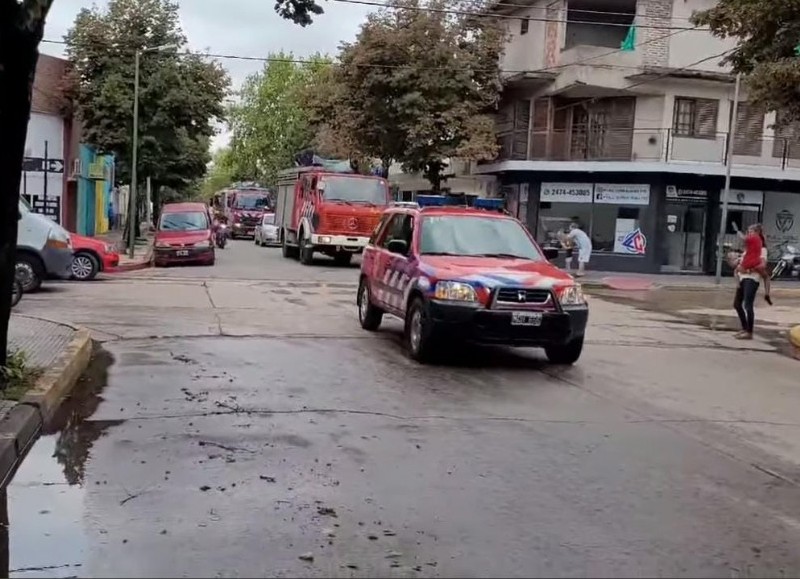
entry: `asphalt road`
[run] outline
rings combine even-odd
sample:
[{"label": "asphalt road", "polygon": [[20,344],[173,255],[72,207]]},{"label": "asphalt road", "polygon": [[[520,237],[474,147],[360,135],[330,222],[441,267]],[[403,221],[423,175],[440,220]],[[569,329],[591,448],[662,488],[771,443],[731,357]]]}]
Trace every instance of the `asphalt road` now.
[{"label": "asphalt road", "polygon": [[151,270],[86,284],[55,284],[49,291],[25,297],[18,311],[86,325],[103,345],[83,385],[28,457],[8,490],[10,577],[250,576],[423,577],[594,576],[796,576],[800,571],[800,393],[796,364],[762,341],[744,344],[657,312],[638,310],[624,304],[592,300],[592,326],[585,355],[575,368],[548,367],[539,351],[468,348],[460,358],[435,367],[420,367],[402,354],[397,321],[375,336],[359,329],[354,304],[357,268],[336,268],[328,261],[311,268],[281,259],[280,252],[237,240],[221,253],[216,267]]}]

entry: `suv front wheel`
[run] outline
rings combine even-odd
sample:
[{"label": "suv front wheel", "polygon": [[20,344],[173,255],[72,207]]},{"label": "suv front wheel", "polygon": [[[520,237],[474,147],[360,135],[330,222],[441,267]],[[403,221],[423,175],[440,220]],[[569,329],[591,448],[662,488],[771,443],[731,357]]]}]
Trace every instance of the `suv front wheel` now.
[{"label": "suv front wheel", "polygon": [[424,301],[419,297],[415,297],[407,310],[405,322],[405,341],[410,357],[416,361],[423,363],[431,362],[435,358],[436,352],[435,344],[433,338],[432,325],[425,307]]},{"label": "suv front wheel", "polygon": [[545,352],[549,361],[554,364],[567,365],[571,365],[577,362],[581,355],[584,341],[584,338],[582,337],[574,339],[567,343],[562,345],[545,347]]}]

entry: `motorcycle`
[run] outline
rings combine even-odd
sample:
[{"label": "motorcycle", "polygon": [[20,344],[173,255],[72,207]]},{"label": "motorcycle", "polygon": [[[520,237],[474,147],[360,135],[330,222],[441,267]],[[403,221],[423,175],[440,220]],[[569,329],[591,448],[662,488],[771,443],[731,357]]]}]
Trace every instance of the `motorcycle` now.
[{"label": "motorcycle", "polygon": [[217,227],[215,238],[215,242],[218,248],[223,249],[225,248],[227,241],[228,233],[227,228],[228,230],[227,224],[221,222]]},{"label": "motorcycle", "polygon": [[771,279],[777,278],[786,273],[795,278],[800,278],[800,248],[793,245],[787,244],[783,246],[782,253],[771,274]]},{"label": "motorcycle", "polygon": [[11,303],[12,308],[16,306],[22,298],[23,292],[23,285],[19,279],[14,279],[12,286]]}]

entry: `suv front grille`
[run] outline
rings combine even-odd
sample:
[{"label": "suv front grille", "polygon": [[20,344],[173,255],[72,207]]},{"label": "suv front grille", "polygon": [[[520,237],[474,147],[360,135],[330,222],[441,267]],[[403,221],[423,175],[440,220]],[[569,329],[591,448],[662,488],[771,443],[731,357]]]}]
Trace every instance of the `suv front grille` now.
[{"label": "suv front grille", "polygon": [[500,288],[497,291],[495,300],[497,304],[504,306],[544,305],[549,303],[552,297],[551,291],[546,289],[512,288]]}]

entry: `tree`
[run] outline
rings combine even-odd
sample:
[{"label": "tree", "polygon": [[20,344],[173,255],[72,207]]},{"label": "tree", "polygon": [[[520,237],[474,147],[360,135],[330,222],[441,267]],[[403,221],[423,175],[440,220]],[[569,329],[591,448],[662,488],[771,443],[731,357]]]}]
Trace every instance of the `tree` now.
[{"label": "tree", "polygon": [[274,182],[280,170],[290,166],[295,155],[310,144],[312,137],[308,115],[303,98],[303,91],[330,63],[330,59],[315,54],[308,62],[296,63],[292,54],[279,53],[269,55],[269,59],[261,72],[247,78],[241,90],[241,101],[230,109],[230,122],[233,134],[231,149],[236,173],[245,174],[255,180],[270,183]]},{"label": "tree", "polygon": [[447,159],[454,157],[481,160],[494,158],[497,149],[492,116],[501,89],[499,60],[504,41],[503,29],[494,20],[450,13],[459,7],[444,0],[393,0],[388,8],[369,16],[353,44],[344,44],[339,56],[340,63],[326,82],[327,90],[312,92],[313,121],[320,130],[338,134],[337,140],[357,153],[382,159],[385,167],[397,160],[408,170],[423,172],[435,191],[440,190]]},{"label": "tree", "polygon": [[720,0],[713,8],[695,13],[693,24],[709,26],[713,34],[722,38],[734,38],[738,41],[735,49],[723,61],[733,66],[733,71],[745,74],[748,87],[748,100],[762,104],[768,110],[780,111],[779,121],[783,124],[800,120],[800,58],[798,54],[800,43],[800,14],[797,3],[784,0],[764,0],[758,3],[747,0]]},{"label": "tree", "polygon": [[[14,278],[18,221],[18,201],[28,121],[30,116],[32,87],[38,55],[38,47],[43,35],[46,16],[53,0],[0,0],[0,133],[3,137],[4,146],[0,159],[0,369],[6,365],[12,284]],[[5,387],[4,378],[0,372],[0,387]]]},{"label": "tree", "polygon": [[67,52],[72,68],[69,78],[69,90],[82,121],[85,140],[103,152],[115,154],[117,161],[116,175],[121,182],[129,182],[131,172],[135,53],[147,49],[141,53],[139,96],[139,156],[137,166],[142,179],[150,176],[153,186],[153,205],[158,210],[161,187],[168,187],[177,191],[188,191],[204,174],[209,160],[209,140],[215,131],[213,123],[224,116],[223,100],[227,92],[228,77],[218,63],[205,61],[200,55],[176,52],[185,48],[187,41],[180,28],[177,3],[170,0],[111,0],[105,10],[95,6],[80,12],[67,36]]},{"label": "tree", "polygon": [[217,192],[236,181],[245,179],[239,179],[235,174],[232,150],[229,146],[216,151],[212,154],[212,158],[209,169],[200,189],[201,200],[206,201]]}]

